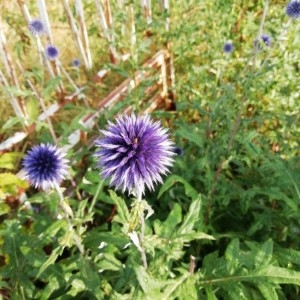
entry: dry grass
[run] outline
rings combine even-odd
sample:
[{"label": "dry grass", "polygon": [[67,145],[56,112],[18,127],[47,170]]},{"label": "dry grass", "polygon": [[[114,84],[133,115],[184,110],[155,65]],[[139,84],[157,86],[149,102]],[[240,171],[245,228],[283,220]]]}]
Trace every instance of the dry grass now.
[{"label": "dry grass", "polygon": [[[95,107],[99,100],[126,78],[126,74],[131,75],[137,69],[139,64],[151,55],[159,47],[159,43],[153,43],[153,38],[146,36],[147,23],[142,14],[142,10],[139,3],[133,7],[126,6],[122,8],[117,5],[118,1],[111,1],[112,18],[113,22],[112,27],[114,44],[120,56],[127,53],[133,54],[128,62],[119,64],[118,69],[108,77],[102,80],[95,78],[96,73],[110,62],[109,45],[101,26],[94,2],[83,1],[86,24],[88,31],[90,47],[94,67],[90,70],[82,67],[77,71],[70,64],[75,57],[80,59],[80,52],[77,46],[61,0],[57,0],[47,4],[47,12],[49,16],[53,38],[53,44],[58,47],[60,52],[59,60],[77,86],[85,86],[85,96],[91,106]],[[41,68],[43,80],[35,83],[37,91],[41,93],[51,76],[41,61],[35,39],[28,30],[28,25],[17,2],[5,0],[0,3],[1,18],[0,24],[7,42],[6,46],[16,73],[22,91],[28,90],[28,86],[25,81],[24,75],[17,67],[15,62],[19,60],[26,72]],[[10,118],[14,116],[7,93],[3,88],[0,94],[0,114],[6,117],[0,119],[0,127]],[[39,12],[35,1],[25,1],[32,18],[38,18]],[[66,95],[74,93],[74,89],[63,73],[62,81]],[[133,45],[131,41],[132,31],[132,26],[130,22],[133,10],[134,14],[137,45]],[[45,100],[47,106],[57,99],[57,93],[53,93],[47,96]],[[60,113],[59,119],[74,118],[69,111]],[[50,42],[45,34],[41,39],[41,43],[45,46]],[[0,59],[0,68],[5,71],[5,66]],[[11,79],[6,75],[8,83],[13,86]],[[70,7],[74,10],[74,1],[70,1]],[[138,61],[134,61],[137,55]]]},{"label": "dry grass", "polygon": [[[143,11],[139,2],[129,6],[120,7],[119,1],[111,1],[111,11],[112,23],[108,33],[103,30],[94,1],[84,2],[84,11],[89,40],[89,49],[92,55],[93,68],[89,69],[84,66],[84,60],[78,47],[63,4],[63,0],[57,0],[47,4],[47,11],[54,44],[59,50],[59,61],[51,64],[55,74],[57,62],[64,68],[65,72],[60,67],[61,85],[62,86],[43,96],[46,107],[56,102],[64,101],[64,97],[73,94],[76,90],[75,84],[77,88],[84,87],[83,93],[85,100],[74,98],[71,105],[58,111],[52,119],[54,129],[58,136],[65,134],[72,126],[66,127],[65,124],[71,124],[86,108],[97,109],[99,101],[126,79],[133,76],[134,72],[139,69],[142,63],[162,47],[164,47],[164,39],[161,34],[165,32],[165,18],[161,13],[161,7],[157,4],[153,8],[157,13],[157,23],[150,31]],[[0,3],[0,9],[2,13],[0,20],[0,26],[6,39],[6,48],[11,60],[21,92],[32,90],[26,81],[29,77],[37,92],[42,95],[52,78],[51,74],[41,59],[36,37],[32,35],[28,29],[28,23],[18,2],[5,1]],[[129,105],[133,105],[137,110],[144,109],[146,105],[140,100],[145,98],[145,90],[147,86],[157,80],[157,75],[153,74],[148,80],[135,91],[125,98],[113,109],[111,113],[125,108]],[[0,114],[6,117],[0,118],[0,128],[16,115],[10,103],[10,97],[6,89],[1,89],[0,96],[3,100],[0,104]],[[20,123],[0,131],[0,141],[6,139],[16,131],[24,129]],[[32,19],[39,18],[39,10],[35,1],[26,1],[27,8]],[[32,110],[29,104],[35,102],[35,110],[43,112],[37,100],[31,101],[33,95],[22,97],[28,111]],[[113,68],[105,78],[98,78],[97,73],[103,69],[108,69]],[[49,43],[49,36],[43,34],[40,38],[41,43],[45,48]],[[74,68],[70,63],[77,57],[81,62],[81,68]],[[114,47],[118,55],[118,64],[113,60],[110,50]],[[6,72],[6,79],[10,86],[15,86],[12,79]],[[70,7],[75,18],[75,1],[70,1]],[[40,132],[42,141],[49,133],[46,129]],[[0,68],[5,71],[5,66],[2,59],[0,59]],[[25,73],[19,69],[17,61],[20,62]],[[128,55],[128,59],[122,62],[122,57]],[[106,34],[111,34],[109,43]],[[77,28],[79,28],[79,24],[76,20]],[[73,83],[69,80],[68,76],[72,79]],[[63,94],[59,91],[63,90]]]}]

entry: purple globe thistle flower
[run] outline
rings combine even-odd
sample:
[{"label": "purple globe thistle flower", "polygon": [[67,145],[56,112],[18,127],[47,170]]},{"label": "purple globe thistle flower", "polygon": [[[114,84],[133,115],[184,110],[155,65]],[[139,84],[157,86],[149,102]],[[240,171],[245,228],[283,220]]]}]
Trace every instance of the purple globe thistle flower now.
[{"label": "purple globe thistle flower", "polygon": [[254,44],[255,48],[258,50],[262,50],[264,44],[266,47],[270,47],[271,43],[271,37],[269,35],[265,34],[261,34],[260,38],[259,39],[255,39]]},{"label": "purple globe thistle flower", "polygon": [[46,55],[49,60],[54,60],[58,57],[59,53],[59,51],[56,47],[52,45],[48,45],[45,50]]},{"label": "purple globe thistle flower", "polygon": [[53,145],[47,144],[41,144],[33,147],[27,154],[24,158],[22,162],[24,174],[25,172],[24,178],[30,182],[35,188],[40,188],[44,190],[48,190],[49,188],[53,188],[61,183],[62,181],[68,173],[67,169],[68,160],[64,158],[65,154],[60,149]]},{"label": "purple globe thistle flower", "polygon": [[80,67],[81,63],[80,65],[80,60],[78,59],[74,59],[72,62],[72,66],[74,67],[78,67],[76,68]]},{"label": "purple globe thistle flower", "polygon": [[40,35],[44,33],[45,31],[45,30],[43,22],[37,19],[35,19],[29,22],[28,27],[31,33],[35,35]]},{"label": "purple globe thistle flower", "polygon": [[110,177],[110,185],[125,192],[134,193],[137,199],[140,200],[145,191],[145,185],[151,190],[155,189],[153,184],[158,182],[162,183],[162,179],[161,174],[165,175],[172,164],[173,160],[172,156],[175,155],[173,143],[170,139],[166,129],[162,128],[159,121],[155,122],[147,115],[143,116],[136,116],[133,114],[130,116],[121,116],[116,119],[116,123],[109,122],[108,126],[106,130],[101,130],[103,137],[94,141],[95,145],[101,148],[95,154],[98,160],[98,167],[102,168],[101,174],[105,179]]},{"label": "purple globe thistle flower", "polygon": [[227,54],[230,54],[233,50],[233,45],[231,41],[227,41],[224,45],[223,47],[223,51]]},{"label": "purple globe thistle flower", "polygon": [[300,17],[300,1],[296,0],[292,0],[287,6],[286,9],[286,14],[290,17],[294,19],[299,19]]},{"label": "purple globe thistle flower", "polygon": [[271,45],[271,37],[266,34],[262,34],[261,37],[262,42],[268,47]]},{"label": "purple globe thistle flower", "polygon": [[184,150],[181,148],[176,146],[174,149],[175,154],[180,155],[178,156],[182,156],[184,154]]}]

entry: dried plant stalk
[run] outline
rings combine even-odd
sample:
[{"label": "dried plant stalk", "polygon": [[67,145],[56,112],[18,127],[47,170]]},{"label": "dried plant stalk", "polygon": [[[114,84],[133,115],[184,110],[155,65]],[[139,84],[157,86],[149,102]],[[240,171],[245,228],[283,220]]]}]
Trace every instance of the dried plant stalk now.
[{"label": "dried plant stalk", "polygon": [[68,72],[66,70],[63,66],[59,60],[58,63],[64,75],[66,76],[70,83],[72,85],[76,92],[77,91],[79,90],[79,89],[75,83],[72,79]]},{"label": "dried plant stalk", "polygon": [[37,4],[41,18],[43,22],[46,29],[48,40],[49,38],[49,43],[53,45],[54,43],[53,37],[50,24],[48,15],[46,5],[44,0],[37,0]]},{"label": "dried plant stalk", "polygon": [[[41,65],[46,66],[46,68],[52,78],[53,78],[60,74],[60,72],[56,63],[54,63],[54,67],[56,71],[57,72],[54,71],[50,62],[45,56],[45,50],[42,44],[41,38],[37,35],[34,37],[36,38],[37,48],[39,54]],[[39,1],[38,4],[40,9],[41,19],[46,27],[46,32],[48,37],[48,41],[51,45],[53,40],[52,38],[51,29],[50,27],[49,20],[44,1]],[[26,5],[23,0],[18,0],[18,3],[20,7],[24,17],[26,20],[28,24],[32,19],[28,9]],[[63,87],[61,82],[55,91],[59,94],[63,94]]]},{"label": "dried plant stalk", "polygon": [[[4,34],[2,30],[2,26],[0,26],[0,53],[6,70],[7,76],[9,76],[12,85],[16,87],[19,91],[20,90],[20,86],[15,71],[9,52],[6,45],[6,40]],[[23,117],[24,119],[24,123],[27,127],[28,123],[28,120],[27,122],[28,116],[25,104],[22,97],[19,96],[15,98],[18,101],[14,101],[11,103],[13,106],[15,111],[19,117]],[[9,83],[5,78],[4,74],[2,72],[2,80],[4,84],[9,86]],[[16,105],[18,105],[18,109],[17,107]]]},{"label": "dried plant stalk", "polygon": [[166,97],[168,93],[168,89],[167,74],[167,69],[166,62],[167,61],[163,60],[161,66],[161,77],[163,90],[162,91],[163,96]]},{"label": "dried plant stalk", "polygon": [[130,18],[130,31],[131,51],[131,55],[136,63],[138,59],[138,54],[136,50],[137,49],[136,45],[137,43],[136,30],[135,26],[134,11],[133,5],[130,5],[130,12],[129,10]]},{"label": "dried plant stalk", "polygon": [[[167,41],[166,45],[170,55],[169,61],[167,65],[167,72],[168,84],[171,88],[171,94],[173,95],[170,95],[173,101],[174,101],[176,97],[175,84],[175,73],[174,60],[172,52],[172,43],[169,41]],[[170,15],[170,7],[169,0],[162,0],[163,5],[163,9],[165,9],[166,10],[168,15]],[[166,31],[169,31],[170,29],[170,19],[168,16],[166,19],[166,23],[165,25]]]},{"label": "dried plant stalk", "polygon": [[[20,7],[24,17],[27,23],[29,24],[32,19],[28,9],[26,5],[23,0],[18,0],[18,3]],[[36,38],[38,52],[40,57],[40,61],[42,65],[44,65],[44,61],[43,56],[45,51],[40,38],[38,35],[34,37]],[[55,75],[53,71],[49,62],[48,63],[46,62],[45,64],[49,73],[52,76],[50,77],[55,77]]]},{"label": "dried plant stalk", "polygon": [[63,3],[65,11],[66,12],[72,33],[80,52],[85,66],[88,68],[88,62],[80,36],[70,7],[69,2],[68,0],[63,0]]},{"label": "dried plant stalk", "polygon": [[92,67],[92,58],[90,49],[89,45],[89,41],[87,31],[85,20],[83,7],[82,2],[82,0],[76,0],[75,4],[77,16],[78,16],[78,21],[80,29],[82,42],[84,48],[86,53],[87,65],[87,69],[91,69]]},{"label": "dried plant stalk", "polygon": [[149,26],[152,22],[152,13],[151,0],[141,0],[141,4],[143,12],[144,15],[147,21],[147,23]]},{"label": "dried plant stalk", "polygon": [[[17,117],[24,118],[24,115],[22,110],[17,100],[14,96],[13,94],[8,91],[10,102]],[[6,79],[0,68],[0,77],[1,83],[3,87],[8,88],[10,87],[9,84]]]},{"label": "dried plant stalk", "polygon": [[[170,7],[169,0],[162,0],[163,9],[167,11],[168,15],[170,11]],[[167,16],[165,26],[167,31],[171,30],[170,29],[170,18],[168,17]]]},{"label": "dried plant stalk", "polygon": [[29,11],[25,3],[24,4],[24,0],[17,0],[18,3],[20,7],[25,19],[27,22],[28,24],[31,19]]},{"label": "dried plant stalk", "polygon": [[[46,120],[48,124],[51,135],[55,144],[58,144],[58,140],[55,133],[51,120],[47,114],[46,112],[47,110],[46,106],[43,99],[37,91],[31,81],[27,77],[26,81],[30,87],[35,97],[36,97],[40,104],[43,111],[46,115]],[[24,69],[19,61],[17,61],[17,64],[21,72],[24,74],[25,70]]]},{"label": "dried plant stalk", "polygon": [[95,3],[98,14],[103,32],[105,37],[109,44],[109,47],[110,55],[112,63],[116,63],[118,60],[118,55],[116,50],[114,46],[113,45],[113,39],[110,33],[109,34],[109,29],[105,15],[101,2],[99,0],[95,0]]},{"label": "dried plant stalk", "polygon": [[[82,126],[88,129],[92,128],[96,124],[96,120],[104,109],[113,105],[124,98],[124,95],[137,86],[151,74],[150,69],[161,69],[163,63],[170,58],[170,53],[164,49],[158,52],[150,59],[143,64],[142,70],[136,71],[134,77],[127,79],[102,100],[98,105],[98,109],[93,113],[88,113],[79,121]],[[14,145],[24,140],[28,136],[28,132],[18,132],[12,137],[11,137],[0,144],[0,150],[6,150],[10,148]],[[75,145],[81,140],[82,135],[82,131],[78,130],[69,135],[68,140],[69,144],[65,145],[66,149],[72,148]],[[49,108],[47,108],[43,114],[39,116],[38,120],[43,120],[55,114],[61,107],[57,102]],[[147,110],[148,112],[154,110],[162,99],[162,93],[157,92],[154,97],[150,99],[151,103]],[[77,92],[70,96],[65,98],[71,101],[75,97],[83,91],[81,87]],[[148,95],[154,91],[150,88]],[[33,131],[35,127],[34,126],[30,129]]]},{"label": "dried plant stalk", "polygon": [[[47,33],[47,39],[49,44],[54,45],[54,42],[50,24],[48,14],[46,5],[44,0],[37,0],[37,7],[38,5],[40,15],[42,20],[45,25]],[[57,59],[51,62],[51,63],[46,59],[45,58],[48,70],[49,68],[49,67],[53,66],[55,76],[60,76],[61,74],[58,63],[56,62],[60,59],[58,57]],[[63,96],[63,85],[60,81],[59,86],[59,91]]]}]

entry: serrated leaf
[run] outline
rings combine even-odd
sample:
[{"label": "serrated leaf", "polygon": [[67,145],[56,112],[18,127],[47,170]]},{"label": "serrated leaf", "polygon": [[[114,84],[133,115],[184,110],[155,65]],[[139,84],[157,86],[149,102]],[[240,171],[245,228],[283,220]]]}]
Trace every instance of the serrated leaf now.
[{"label": "serrated leaf", "polygon": [[170,176],[169,176],[161,187],[159,191],[158,198],[159,198],[168,190],[175,184],[178,182],[183,184],[184,186],[185,192],[187,196],[194,200],[198,198],[198,194],[196,190],[183,178],[177,175],[172,175]]},{"label": "serrated leaf", "polygon": [[38,274],[37,274],[36,278],[39,278],[42,273],[51,265],[55,263],[56,259],[62,254],[64,247],[63,247],[60,246],[55,249],[54,249],[48,258],[43,264],[39,270]]},{"label": "serrated leaf", "polygon": [[212,287],[206,287],[205,290],[205,295],[206,293],[207,300],[218,300],[218,299],[215,295],[214,291],[213,291]]},{"label": "serrated leaf", "polygon": [[247,300],[250,298],[246,296],[248,295],[247,294],[246,290],[242,284],[238,283],[235,284],[230,286],[230,288],[226,289],[230,297],[229,299],[236,300]]},{"label": "serrated leaf", "polygon": [[197,132],[193,132],[193,128],[181,127],[178,131],[177,129],[177,134],[188,140],[201,148],[203,147],[203,143],[199,137],[199,133]]},{"label": "serrated leaf", "polygon": [[200,216],[201,200],[199,195],[198,199],[194,200],[191,204],[188,212],[184,219],[183,223],[177,231],[178,235],[183,235],[186,233],[187,233],[191,232],[196,222],[199,220]]},{"label": "serrated leaf", "polygon": [[298,203],[292,198],[290,198],[277,187],[270,187],[266,192],[267,195],[269,196],[270,200],[274,200],[273,199],[285,202],[289,207],[295,211],[298,211]]},{"label": "serrated leaf", "polygon": [[227,261],[227,271],[228,269],[229,274],[233,274],[238,267],[240,263],[239,259],[240,253],[239,241],[236,237],[236,239],[233,239],[228,246],[225,253],[225,257]]},{"label": "serrated leaf", "polygon": [[181,206],[177,203],[175,203],[172,210],[171,211],[164,223],[165,226],[170,227],[174,227],[179,224],[182,220],[182,211]]},{"label": "serrated leaf", "polygon": [[208,270],[209,273],[213,273],[215,271],[212,271],[216,268],[215,266],[218,261],[219,261],[218,256],[218,252],[216,251],[211,253],[210,253],[204,257],[203,262],[203,267]]},{"label": "serrated leaf", "polygon": [[[189,275],[183,275],[184,277],[179,278],[176,280],[179,284],[175,286],[170,285],[164,292],[164,294],[167,293],[168,288],[169,289],[176,289],[175,293],[171,294],[175,294],[176,298],[174,299],[184,299],[197,300],[198,298],[198,293],[197,289],[195,285],[195,278],[196,277],[191,274],[187,274]],[[170,299],[166,297],[165,297],[164,299]]]},{"label": "serrated leaf", "polygon": [[212,279],[204,278],[206,279],[201,279],[197,282],[201,286],[212,285],[217,284],[215,285],[220,285],[224,283],[228,284],[231,282],[237,283],[240,282],[250,282],[254,283],[271,282],[274,284],[291,284],[300,285],[300,272],[280,267],[270,265],[265,267],[258,270],[255,270],[251,272],[247,272],[247,274],[243,274],[237,275],[239,274],[221,276],[219,277],[215,277]]},{"label": "serrated leaf", "polygon": [[140,266],[135,266],[134,269],[138,281],[143,291],[147,297],[147,298],[144,299],[161,299],[161,295],[160,290],[167,284],[163,280],[159,280],[151,277],[147,272],[144,267]]},{"label": "serrated leaf", "polygon": [[124,200],[120,197],[118,197],[116,193],[114,191],[110,190],[109,189],[110,196],[117,208],[118,215],[114,217],[114,219],[115,221],[120,223],[123,224],[129,223],[130,218],[130,214],[126,204]]},{"label": "serrated leaf", "polygon": [[88,181],[92,183],[99,183],[99,172],[97,171],[87,171],[85,174],[84,178]]},{"label": "serrated leaf", "polygon": [[189,241],[204,239],[214,240],[216,239],[212,236],[202,232],[193,232],[189,233],[186,233],[182,235],[176,236],[177,238],[173,241],[176,241],[176,239],[180,239],[184,241],[185,242],[191,242]]},{"label": "serrated leaf", "polygon": [[282,263],[283,261],[285,265],[291,264],[295,264],[300,265],[300,251],[298,251],[294,249],[289,249],[279,248],[278,245],[275,249],[274,254],[274,256],[278,257]]},{"label": "serrated leaf", "polygon": [[46,237],[50,238],[55,237],[60,230],[66,227],[66,220],[62,219],[61,220],[57,220],[50,225],[41,235],[40,233],[40,238],[41,240],[45,238]]},{"label": "serrated leaf", "polygon": [[98,266],[100,270],[119,271],[123,268],[122,265],[122,263],[118,260],[117,260],[113,254],[109,253],[102,253],[101,255],[101,259],[97,262],[97,266]]},{"label": "serrated leaf", "polygon": [[182,211],[181,206],[177,203],[175,203],[170,213],[167,218],[163,223],[159,220],[155,220],[153,223],[154,228],[156,233],[157,234],[162,237],[171,237],[171,235],[175,232],[173,231],[177,232],[176,225],[180,224],[182,220]]},{"label": "serrated leaf", "polygon": [[265,278],[270,280],[274,283],[283,284],[293,284],[300,285],[300,272],[289,269],[273,266],[269,265],[255,272],[253,277],[257,276],[258,277]]},{"label": "serrated leaf", "polygon": [[130,242],[129,238],[125,235],[120,233],[114,232],[98,232],[95,228],[94,230],[88,231],[84,240],[84,244],[88,247],[96,249],[100,244],[101,242],[105,242],[105,243],[114,245],[119,248],[123,248],[126,244]]},{"label": "serrated leaf", "polygon": [[63,248],[67,247],[69,248],[73,246],[74,244],[74,238],[76,233],[73,230],[71,231],[64,232],[66,233],[61,237],[60,236],[59,243]]},{"label": "serrated leaf", "polygon": [[273,252],[273,243],[271,239],[269,239],[261,246],[259,248],[255,256],[255,267],[257,268],[263,266],[261,265],[266,265],[270,263],[272,258]]},{"label": "serrated leaf", "polygon": [[272,284],[267,283],[263,284],[258,283],[257,286],[263,296],[265,300],[278,300],[278,296],[276,290],[277,287]]},{"label": "serrated leaf", "polygon": [[93,293],[95,295],[97,299],[103,299],[102,294],[99,287],[100,287],[100,278],[98,274],[96,269],[94,269],[92,264],[90,260],[86,259],[81,259],[79,265],[82,272],[81,273],[82,276],[85,284],[85,290],[87,289]]}]

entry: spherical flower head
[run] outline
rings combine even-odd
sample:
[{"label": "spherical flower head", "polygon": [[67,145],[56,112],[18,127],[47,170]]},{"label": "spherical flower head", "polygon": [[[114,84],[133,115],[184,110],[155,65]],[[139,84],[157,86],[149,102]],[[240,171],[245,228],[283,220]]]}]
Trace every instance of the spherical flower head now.
[{"label": "spherical flower head", "polygon": [[268,47],[271,45],[271,37],[266,34],[262,34],[261,37],[262,42]]},{"label": "spherical flower head", "polygon": [[175,148],[174,146],[174,151],[176,155],[182,156],[184,154],[184,150],[181,148],[176,146]]},{"label": "spherical flower head", "polygon": [[54,60],[58,57],[59,53],[59,51],[56,47],[52,45],[48,45],[45,50],[46,55],[49,60]]},{"label": "spherical flower head", "polygon": [[33,19],[35,20],[30,21],[28,27],[31,33],[35,35],[40,35],[44,33],[45,31],[43,22],[37,19]]},{"label": "spherical flower head", "polygon": [[299,19],[300,17],[300,1],[296,0],[294,0],[289,3],[286,8],[286,14],[290,17],[294,19]]},{"label": "spherical flower head", "polygon": [[23,167],[23,170],[25,174],[24,178],[30,182],[35,188],[40,188],[44,190],[47,190],[51,188],[55,188],[55,186],[59,186],[62,181],[68,173],[68,160],[64,158],[65,154],[60,149],[53,145],[49,144],[42,144],[34,146],[31,150],[30,149],[24,158],[22,163]]},{"label": "spherical flower head", "polygon": [[78,67],[76,68],[80,67],[80,63],[79,59],[74,59],[72,62],[72,66],[74,67]]},{"label": "spherical flower head", "polygon": [[230,54],[233,50],[233,46],[232,42],[228,41],[224,44],[223,49],[223,50],[226,54]]},{"label": "spherical flower head", "polygon": [[271,38],[270,36],[266,34],[262,34],[259,39],[255,39],[254,44],[255,48],[258,50],[262,50],[263,46],[270,47],[271,43]]},{"label": "spherical flower head", "polygon": [[136,116],[133,114],[130,116],[119,116],[115,123],[109,122],[106,130],[101,130],[103,136],[95,141],[95,145],[101,148],[94,153],[98,161],[98,165],[101,169],[101,174],[103,178],[110,178],[110,186],[135,194],[136,198],[140,200],[145,191],[145,185],[152,191],[155,183],[162,183],[162,179],[161,175],[165,175],[169,170],[173,163],[173,156],[175,155],[173,143],[169,138],[167,129],[162,128],[159,121],[154,122],[148,115],[140,116]]}]

